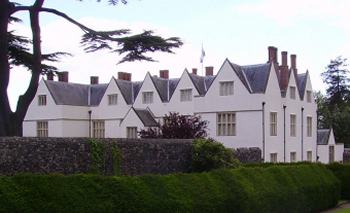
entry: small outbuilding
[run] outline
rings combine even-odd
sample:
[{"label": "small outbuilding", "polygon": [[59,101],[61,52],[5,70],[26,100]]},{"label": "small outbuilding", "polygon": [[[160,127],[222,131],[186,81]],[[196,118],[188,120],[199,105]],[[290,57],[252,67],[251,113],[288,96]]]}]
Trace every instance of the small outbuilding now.
[{"label": "small outbuilding", "polygon": [[324,163],[343,162],[344,144],[338,143],[335,142],[335,138],[334,136],[333,129],[318,129],[317,132],[317,157],[319,162]]}]

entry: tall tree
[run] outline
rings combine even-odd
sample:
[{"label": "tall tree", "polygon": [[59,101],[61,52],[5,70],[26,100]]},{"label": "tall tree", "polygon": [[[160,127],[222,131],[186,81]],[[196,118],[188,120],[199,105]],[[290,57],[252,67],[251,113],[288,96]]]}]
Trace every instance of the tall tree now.
[{"label": "tall tree", "polygon": [[[0,0],[0,136],[20,136],[22,133],[22,123],[27,110],[37,91],[40,75],[47,71],[51,72],[54,70],[46,70],[42,63],[45,57],[41,49],[41,32],[39,18],[41,13],[49,13],[60,17],[80,28],[84,32],[81,43],[84,45],[87,52],[93,52],[103,49],[107,49],[120,54],[124,57],[118,62],[120,63],[138,60],[155,61],[150,57],[144,54],[148,52],[162,51],[163,52],[173,53],[172,49],[180,47],[182,43],[180,39],[176,37],[164,38],[154,35],[152,31],[148,31],[135,35],[130,35],[129,29],[120,29],[112,31],[97,31],[82,24],[70,17],[66,14],[53,8],[48,8],[44,7],[45,0],[35,0],[32,5],[24,6],[8,0]],[[20,11],[28,12],[30,19],[30,25],[32,33],[32,52],[30,56],[31,63],[27,66],[31,72],[31,77],[29,85],[25,93],[19,97],[16,110],[12,111],[10,107],[7,91],[10,77],[10,61],[15,59],[10,58],[10,44],[11,38],[8,29],[8,25],[13,15]],[[126,4],[127,0],[107,0],[111,5],[115,5],[120,2]]]},{"label": "tall tree", "polygon": [[327,93],[327,97],[330,105],[332,106],[341,104],[349,100],[349,86],[350,80],[349,75],[349,71],[347,68],[348,64],[346,62],[347,59],[340,56],[335,59],[330,61],[330,64],[326,67],[326,71],[321,74],[322,78],[323,76],[323,80],[328,86],[326,91]]},{"label": "tall tree", "polygon": [[349,147],[350,145],[350,94],[349,85],[350,81],[349,72],[347,68],[346,58],[338,57],[335,59],[330,61],[330,64],[326,67],[326,71],[321,74],[325,83],[328,85],[326,92],[326,96],[322,95],[319,91],[316,95],[316,97],[318,108],[318,128],[333,128],[335,137],[337,143],[343,143]]}]

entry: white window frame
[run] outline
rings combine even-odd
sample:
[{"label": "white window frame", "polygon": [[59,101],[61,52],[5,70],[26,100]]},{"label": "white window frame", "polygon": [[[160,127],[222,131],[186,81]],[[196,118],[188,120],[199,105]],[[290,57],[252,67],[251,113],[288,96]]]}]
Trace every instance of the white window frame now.
[{"label": "white window frame", "polygon": [[129,138],[133,138],[131,139],[137,138],[137,127],[135,126],[129,126],[131,127],[126,127],[126,134],[127,132],[126,137]]},{"label": "white window frame", "polygon": [[117,105],[118,103],[118,94],[109,94],[108,97],[108,105]]},{"label": "white window frame", "polygon": [[312,151],[307,151],[307,160],[308,162],[312,162]]},{"label": "white window frame", "polygon": [[290,152],[290,162],[292,163],[298,161],[295,159],[297,159],[296,155],[298,154],[294,151],[292,152]]},{"label": "white window frame", "polygon": [[312,116],[307,116],[307,137],[312,137]]},{"label": "white window frame", "polygon": [[307,102],[310,103],[312,102],[312,91],[308,90],[306,92],[307,98]]},{"label": "white window frame", "polygon": [[296,137],[296,114],[290,114],[290,136],[292,137]]},{"label": "white window frame", "polygon": [[277,120],[278,122],[277,118],[278,120],[277,116],[277,112],[270,112],[270,136],[277,136]]},{"label": "white window frame", "polygon": [[222,81],[220,82],[219,83],[220,86],[219,91],[220,89],[219,94],[221,96],[232,96],[234,93],[234,82],[232,81]]},{"label": "white window frame", "polygon": [[153,102],[153,93],[155,92],[149,91],[145,91],[147,92],[142,92],[142,103],[145,104],[152,104]]},{"label": "white window frame", "polygon": [[92,137],[95,138],[105,138],[105,121],[103,120],[93,120],[92,123]]},{"label": "white window frame", "polygon": [[277,163],[277,153],[270,153],[270,162],[273,163]]},{"label": "white window frame", "polygon": [[180,102],[188,102],[192,101],[192,89],[181,89],[180,92]]},{"label": "white window frame", "polygon": [[219,112],[221,113],[217,113],[217,136],[236,136],[236,113],[234,112]]},{"label": "white window frame", "polygon": [[39,106],[43,106],[47,105],[47,96],[45,95],[38,95],[38,104]]},{"label": "white window frame", "polygon": [[37,121],[37,137],[48,137],[48,121]]},{"label": "white window frame", "polygon": [[290,86],[290,98],[294,100],[296,99],[296,87],[294,86]]}]

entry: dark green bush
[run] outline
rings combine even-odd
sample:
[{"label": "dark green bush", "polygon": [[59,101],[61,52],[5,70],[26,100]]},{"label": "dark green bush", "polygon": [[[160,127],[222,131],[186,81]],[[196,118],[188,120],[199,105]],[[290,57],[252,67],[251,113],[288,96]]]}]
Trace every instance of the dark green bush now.
[{"label": "dark green bush", "polygon": [[198,172],[209,171],[214,169],[225,168],[234,168],[239,165],[239,161],[235,158],[232,150],[227,148],[222,144],[211,139],[196,139],[193,143],[192,164],[192,168],[191,168],[193,172]]},{"label": "dark green bush", "polygon": [[340,180],[341,184],[341,199],[346,200],[350,200],[350,164],[345,164],[333,163],[335,164],[331,164],[327,165],[327,168],[331,170],[336,177]]},{"label": "dark green bush", "polygon": [[151,175],[135,177],[111,177],[92,175],[73,175],[69,176],[55,175],[30,175],[0,176],[0,212],[317,212],[336,205],[340,193],[339,183],[331,172],[321,165],[293,165],[289,166],[273,166],[266,168],[245,168],[218,170],[209,172],[186,174],[176,174],[163,176],[157,175]]}]

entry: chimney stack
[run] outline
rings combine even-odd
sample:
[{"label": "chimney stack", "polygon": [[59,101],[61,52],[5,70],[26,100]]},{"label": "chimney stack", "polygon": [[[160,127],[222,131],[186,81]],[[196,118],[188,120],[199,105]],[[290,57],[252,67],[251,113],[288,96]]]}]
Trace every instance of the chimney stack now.
[{"label": "chimney stack", "polygon": [[160,78],[169,79],[169,70],[160,70],[159,73]]},{"label": "chimney stack", "polygon": [[297,74],[296,57],[296,55],[295,54],[291,54],[290,58],[291,62],[291,69],[293,70],[294,74]]},{"label": "chimney stack", "polygon": [[52,81],[54,80],[54,76],[53,72],[49,72],[45,75],[47,75],[47,80]]},{"label": "chimney stack", "polygon": [[289,72],[287,58],[288,57],[287,54],[288,54],[287,51],[282,51],[281,54],[282,60],[282,64],[283,65],[279,66],[280,73],[279,71],[279,76],[280,86],[282,90],[286,90],[287,89],[288,81],[289,80],[288,77],[289,76],[288,74]]},{"label": "chimney stack", "polygon": [[277,56],[277,48],[272,46],[269,46],[268,49],[268,62],[271,63],[276,63],[276,64],[278,63]]},{"label": "chimney stack", "polygon": [[67,71],[63,71],[63,72],[58,73],[58,80],[61,82],[68,82],[68,72]]},{"label": "chimney stack", "polygon": [[205,67],[205,75],[208,76],[213,76],[213,66],[207,66],[209,67]]},{"label": "chimney stack", "polygon": [[90,83],[91,85],[98,84],[99,84],[99,77],[97,76],[90,76]]},{"label": "chimney stack", "polygon": [[197,75],[197,68],[192,68],[192,74]]},{"label": "chimney stack", "polygon": [[120,80],[124,80],[125,76],[124,78],[125,73],[123,72],[118,72],[118,79]]},{"label": "chimney stack", "polygon": [[125,79],[123,80],[130,81],[131,81],[131,73],[125,73]]}]

